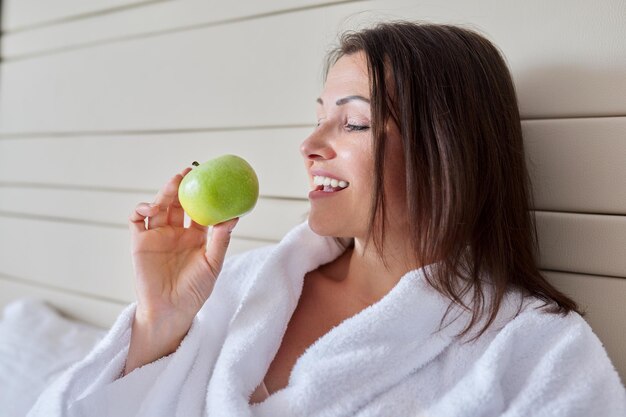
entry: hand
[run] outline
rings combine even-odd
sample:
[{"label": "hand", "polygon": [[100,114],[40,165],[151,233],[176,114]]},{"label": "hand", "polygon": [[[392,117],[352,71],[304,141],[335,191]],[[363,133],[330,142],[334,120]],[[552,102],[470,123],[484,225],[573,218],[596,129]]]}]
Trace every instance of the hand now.
[{"label": "hand", "polygon": [[183,178],[192,168],[187,168],[180,173],[171,178],[158,193],[153,204],[140,203],[128,219],[131,232],[131,249],[134,272],[137,301],[136,316],[148,322],[165,321],[181,324],[185,333],[193,319],[210,295],[220,272],[230,240],[231,231],[238,221],[238,217],[214,226],[211,241],[207,249],[208,227],[192,222],[188,228],[184,228],[184,212],[178,199],[178,187]]}]

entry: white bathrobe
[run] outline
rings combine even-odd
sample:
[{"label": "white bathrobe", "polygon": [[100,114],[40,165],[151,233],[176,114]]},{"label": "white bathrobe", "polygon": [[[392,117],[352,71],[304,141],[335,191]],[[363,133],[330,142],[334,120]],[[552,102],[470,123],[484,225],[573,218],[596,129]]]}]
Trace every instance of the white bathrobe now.
[{"label": "white bathrobe", "polygon": [[522,312],[514,318],[520,299],[511,292],[505,300],[495,324],[474,343],[465,343],[454,336],[466,325],[469,315],[456,308],[450,315],[449,325],[438,332],[440,321],[450,302],[426,285],[422,268],[408,272],[385,297],[335,327],[309,347],[295,363],[287,386],[260,403],[249,406],[249,397],[264,377],[274,357],[302,291],[304,274],[338,257],[343,250],[332,239],[315,235],[306,222],[292,229],[280,243],[227,259],[213,292],[193,322],[189,332],[175,352],[119,378],[127,356],[135,304],[127,307],[101,342],[86,358],[72,367],[40,396],[28,417],[87,416],[208,417],[359,416],[508,416],[581,416],[626,417],[626,392],[598,337],[577,313],[564,317],[539,311],[540,301],[526,298]]}]

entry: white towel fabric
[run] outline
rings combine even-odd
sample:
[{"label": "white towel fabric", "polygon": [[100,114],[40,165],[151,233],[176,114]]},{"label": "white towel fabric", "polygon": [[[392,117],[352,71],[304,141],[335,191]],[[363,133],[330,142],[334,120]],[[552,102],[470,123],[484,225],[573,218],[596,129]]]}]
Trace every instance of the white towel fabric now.
[{"label": "white towel fabric", "polygon": [[189,332],[175,353],[142,367],[119,379],[127,355],[135,304],[125,309],[102,342],[83,360],[71,368],[41,395],[28,416],[32,417],[81,416],[218,417],[347,416],[551,416],[626,416],[626,392],[600,341],[579,314],[551,315],[534,308],[543,303],[526,298],[522,314],[512,318],[520,300],[511,292],[504,302],[496,323],[476,341],[468,344],[454,337],[465,324],[469,315],[458,309],[448,317],[459,317],[442,330],[436,331],[449,302],[426,284],[422,268],[408,272],[384,298],[334,327],[306,350],[293,367],[288,386],[260,403],[249,406],[249,397],[261,382],[280,345],[284,333],[302,291],[304,274],[338,257],[342,250],[331,238],[317,236],[305,222],[291,230],[280,243],[227,259],[214,291],[194,320]]}]

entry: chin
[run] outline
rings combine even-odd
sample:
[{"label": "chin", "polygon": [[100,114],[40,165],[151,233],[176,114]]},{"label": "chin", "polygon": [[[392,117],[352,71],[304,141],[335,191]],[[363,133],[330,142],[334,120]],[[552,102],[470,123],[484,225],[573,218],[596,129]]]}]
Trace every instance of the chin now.
[{"label": "chin", "polygon": [[317,221],[309,215],[307,220],[309,226],[312,231],[318,235],[323,236],[328,236],[326,237],[334,236],[332,233],[333,228],[323,222]]},{"label": "chin", "polygon": [[338,238],[340,240],[336,242],[344,249],[354,246],[353,242],[354,238],[344,229],[339,228],[327,222],[318,222],[314,221],[310,216],[307,221],[311,229],[315,234],[326,237]]},{"label": "chin", "polygon": [[329,220],[328,218],[322,219],[309,213],[308,220],[307,218],[308,224],[312,231],[318,235],[327,237],[350,238],[354,236],[349,227],[337,220]]}]

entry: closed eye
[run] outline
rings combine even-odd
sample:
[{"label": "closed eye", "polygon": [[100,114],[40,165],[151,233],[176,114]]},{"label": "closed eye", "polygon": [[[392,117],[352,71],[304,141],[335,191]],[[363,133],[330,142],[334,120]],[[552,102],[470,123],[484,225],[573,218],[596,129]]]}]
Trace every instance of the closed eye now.
[{"label": "closed eye", "polygon": [[346,124],[346,129],[350,131],[363,131],[369,129],[369,126],[365,125],[358,125],[350,124]]}]

